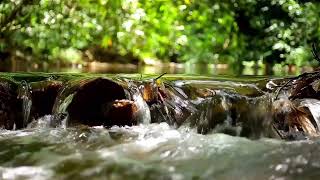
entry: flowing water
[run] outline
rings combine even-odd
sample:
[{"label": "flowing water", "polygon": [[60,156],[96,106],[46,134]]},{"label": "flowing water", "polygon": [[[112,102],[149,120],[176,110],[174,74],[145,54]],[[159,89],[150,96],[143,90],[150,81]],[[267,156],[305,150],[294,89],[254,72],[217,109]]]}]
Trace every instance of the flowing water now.
[{"label": "flowing water", "polygon": [[284,142],[277,140],[266,139],[254,140],[222,134],[212,134],[204,135],[198,134],[187,128],[174,129],[165,123],[129,127],[105,129],[101,127],[81,128],[48,128],[44,127],[17,131],[1,131],[0,159],[1,165],[0,171],[1,179],[132,179],[265,179],[314,179],[320,175],[320,163],[319,159],[320,141],[316,140],[312,141]]},{"label": "flowing water", "polygon": [[[0,130],[0,179],[142,179],[172,179],[176,180],[193,179],[268,179],[273,180],[296,179],[315,179],[320,176],[320,139],[312,139],[289,142],[268,137],[263,133],[259,134],[262,127],[253,125],[256,130],[251,129],[249,138],[239,136],[239,129],[235,128],[236,133],[223,133],[222,126],[230,127],[232,123],[232,116],[240,116],[255,125],[254,121],[263,119],[269,115],[267,110],[271,100],[266,81],[247,80],[243,81],[207,80],[175,80],[170,82],[172,90],[175,96],[169,101],[165,101],[169,110],[162,111],[162,115],[171,116],[167,112],[172,108],[176,111],[188,110],[193,113],[178,125],[171,122],[170,118],[164,121],[160,115],[157,123],[150,123],[150,109],[136,92],[126,92],[131,98],[137,102],[141,112],[140,124],[132,126],[105,128],[101,126],[88,127],[86,126],[68,127],[65,119],[53,128],[52,124],[58,114],[64,112],[74,95],[60,93],[59,97],[65,97],[56,100],[53,114],[43,116],[29,124],[27,128],[20,130]],[[29,96],[26,91],[22,92],[25,119],[29,116],[28,111],[32,103],[27,100]],[[223,117],[223,124],[212,128],[210,122]],[[202,92],[192,92],[193,87],[201,88]],[[134,91],[138,86],[131,85],[130,89]],[[180,105],[176,108],[170,106],[175,103]],[[182,97],[189,96],[188,102]],[[27,89],[26,84],[21,89]],[[215,88],[214,93],[209,89]],[[245,123],[240,118],[241,123]],[[268,128],[268,124],[263,127]]]}]

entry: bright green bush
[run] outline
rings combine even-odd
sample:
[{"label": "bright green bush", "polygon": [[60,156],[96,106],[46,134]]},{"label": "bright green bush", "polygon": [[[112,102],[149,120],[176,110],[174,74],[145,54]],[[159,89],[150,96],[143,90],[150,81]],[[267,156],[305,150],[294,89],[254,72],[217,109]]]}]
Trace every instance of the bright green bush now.
[{"label": "bright green bush", "polygon": [[320,36],[320,28],[318,18],[320,14],[320,3],[316,1],[286,0],[236,0],[178,0],[174,1],[166,0],[101,0],[97,1],[85,0],[2,0],[0,4],[0,52],[9,51],[17,49],[21,51],[30,53],[39,59],[54,60],[60,52],[64,52],[68,49],[75,49],[83,52],[89,48],[98,46],[123,55],[130,53],[142,59],[147,58],[157,59],[165,61],[242,64],[242,61],[253,61],[262,60],[269,63],[283,62],[304,64],[313,58],[304,54],[309,52],[311,42],[319,42]]}]

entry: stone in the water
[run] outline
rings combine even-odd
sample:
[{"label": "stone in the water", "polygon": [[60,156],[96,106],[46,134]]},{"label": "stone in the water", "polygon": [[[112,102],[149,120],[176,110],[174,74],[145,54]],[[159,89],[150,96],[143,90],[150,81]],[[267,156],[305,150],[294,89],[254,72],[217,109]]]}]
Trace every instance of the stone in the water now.
[{"label": "stone in the water", "polygon": [[137,123],[137,113],[138,109],[134,101],[127,100],[123,99],[125,100],[116,100],[113,102],[107,105],[106,110],[104,113],[105,118],[106,120],[104,125],[109,127],[115,125],[122,126],[129,125],[127,126],[136,125]]},{"label": "stone in the water", "polygon": [[67,111],[69,115],[69,119],[68,123],[72,125],[73,124],[82,124],[92,126],[96,126],[103,125],[105,121],[104,106],[109,103],[121,99],[126,99],[124,88],[122,86],[111,80],[103,78],[97,78],[84,83],[78,89],[71,102],[67,108]]}]

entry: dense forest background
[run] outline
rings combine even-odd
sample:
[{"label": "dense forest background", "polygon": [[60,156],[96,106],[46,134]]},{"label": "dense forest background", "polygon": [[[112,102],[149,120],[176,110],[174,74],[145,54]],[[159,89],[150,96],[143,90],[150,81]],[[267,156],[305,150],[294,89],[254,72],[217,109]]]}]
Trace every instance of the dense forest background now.
[{"label": "dense forest background", "polygon": [[101,0],[94,1],[88,0],[2,0],[0,4],[0,59],[5,59],[14,56],[30,61],[42,61],[53,62],[57,61],[74,62],[80,62],[84,60],[113,61],[134,63],[152,61],[202,63],[224,63],[241,66],[245,62],[252,62],[257,64],[266,63],[272,66],[276,63],[285,64],[294,64],[298,66],[311,65],[317,63],[312,59],[311,44],[320,42],[320,3],[315,0],[220,0],[213,1],[209,0]]}]

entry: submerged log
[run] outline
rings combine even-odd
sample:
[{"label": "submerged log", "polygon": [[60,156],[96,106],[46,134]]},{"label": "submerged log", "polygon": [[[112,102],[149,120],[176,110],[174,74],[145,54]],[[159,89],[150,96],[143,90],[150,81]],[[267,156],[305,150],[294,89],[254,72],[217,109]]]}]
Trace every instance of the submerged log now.
[{"label": "submerged log", "polygon": [[71,102],[67,108],[67,111],[69,115],[69,124],[82,124],[91,126],[95,126],[104,125],[107,121],[106,119],[105,106],[117,100],[127,99],[126,98],[125,92],[123,87],[117,83],[111,80],[103,78],[98,78],[82,82],[79,88],[77,89]]},{"label": "submerged log", "polygon": [[45,115],[47,115],[52,114],[52,110],[56,99],[59,92],[63,86],[63,83],[60,81],[53,81],[49,80],[47,81],[43,81],[31,83],[31,95],[32,105],[31,109],[30,120],[39,118]]}]

